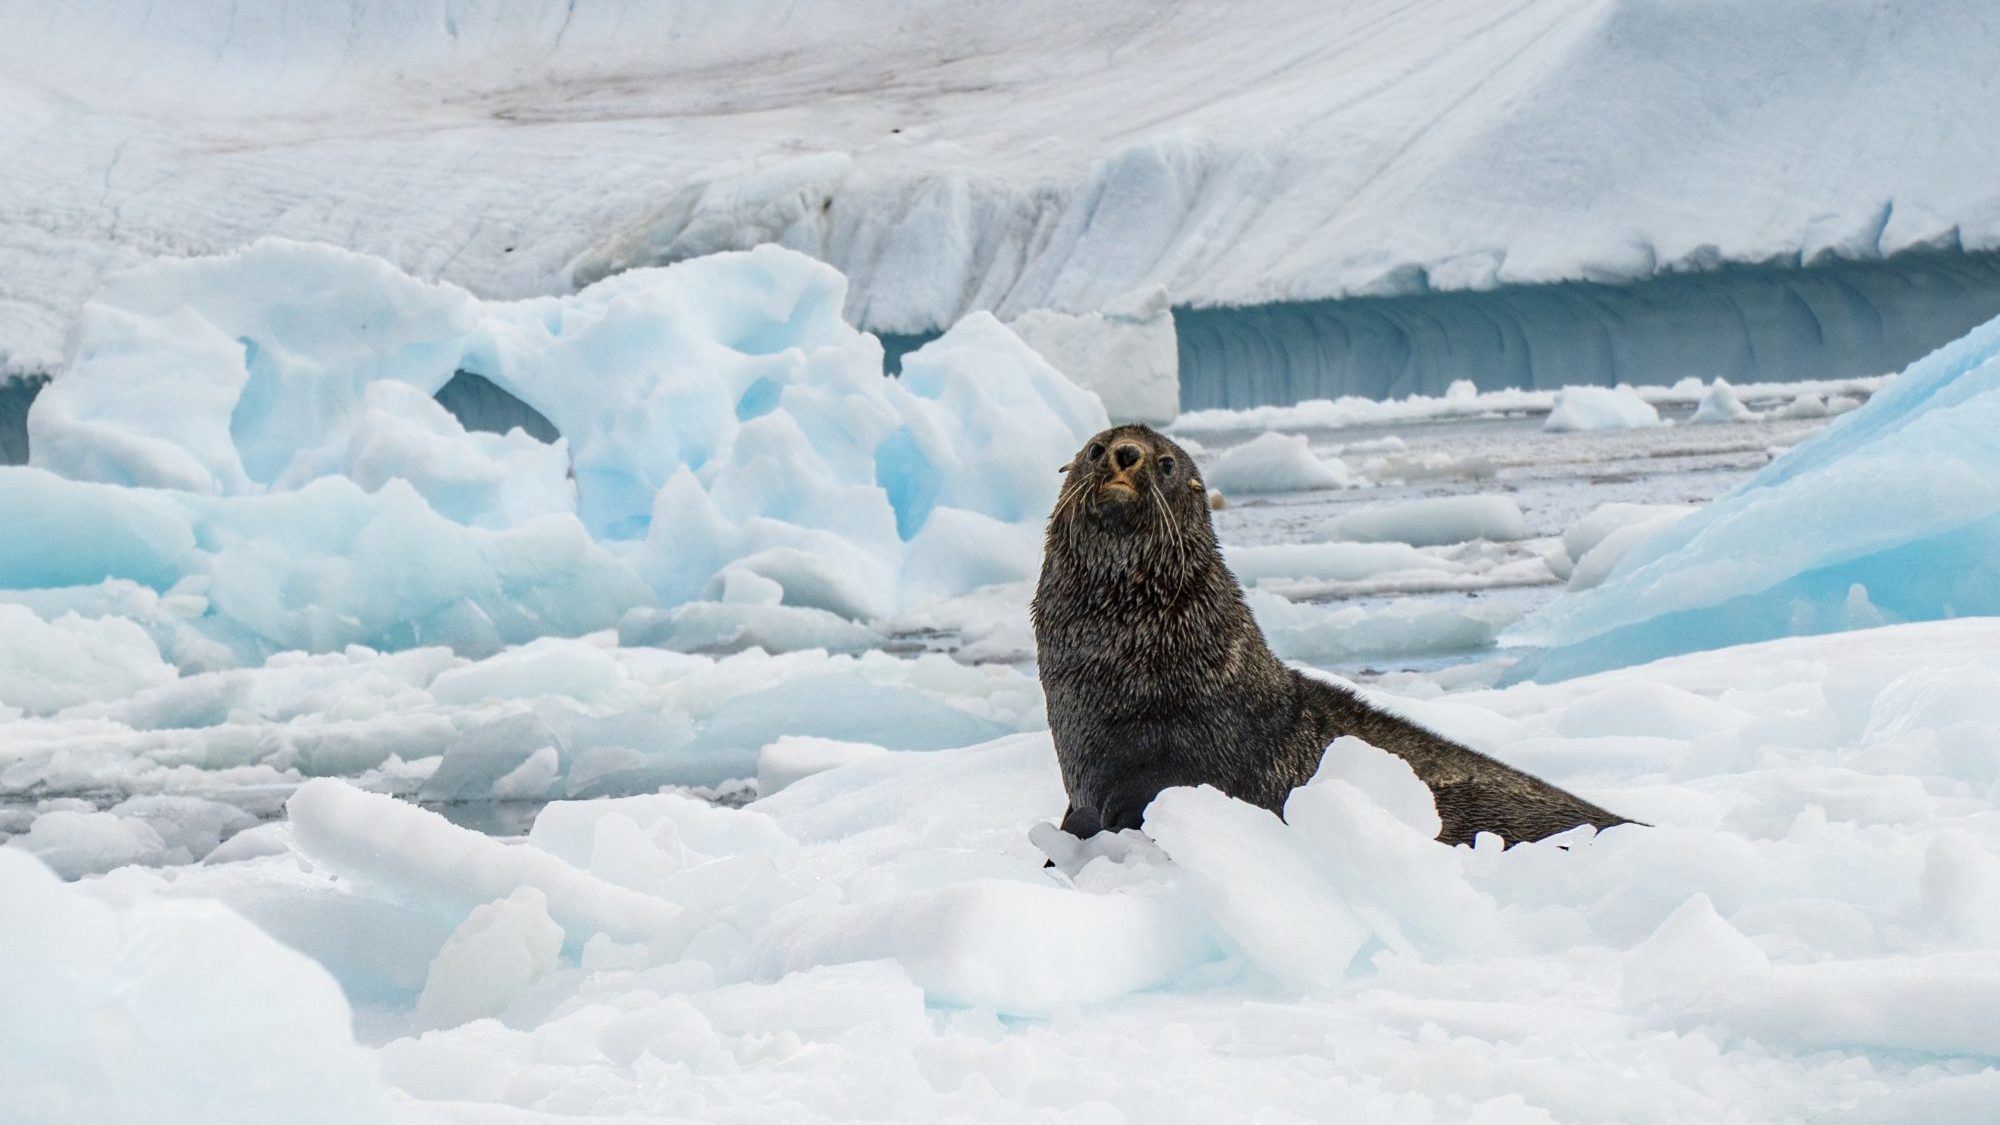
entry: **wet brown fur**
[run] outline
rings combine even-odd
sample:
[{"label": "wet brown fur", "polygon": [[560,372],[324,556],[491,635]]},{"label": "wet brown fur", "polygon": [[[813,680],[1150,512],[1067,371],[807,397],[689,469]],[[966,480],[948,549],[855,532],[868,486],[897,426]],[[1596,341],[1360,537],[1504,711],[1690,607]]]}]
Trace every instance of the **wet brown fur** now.
[{"label": "wet brown fur", "polygon": [[[1445,843],[1468,843],[1482,830],[1514,842],[1539,839],[1587,822],[1600,828],[1629,822],[1582,799],[1368,704],[1344,688],[1306,677],[1273,656],[1217,546],[1205,491],[1186,451],[1146,426],[1122,426],[1092,437],[1072,462],[1047,528],[1044,561],[1033,610],[1040,675],[1069,804],[1062,827],[1078,836],[1141,826],[1145,808],[1163,787],[1206,784],[1280,814],[1289,791],[1311,779],[1329,742],[1352,734],[1407,761],[1434,794]],[[1119,448],[1130,446],[1134,464],[1118,465]]]}]

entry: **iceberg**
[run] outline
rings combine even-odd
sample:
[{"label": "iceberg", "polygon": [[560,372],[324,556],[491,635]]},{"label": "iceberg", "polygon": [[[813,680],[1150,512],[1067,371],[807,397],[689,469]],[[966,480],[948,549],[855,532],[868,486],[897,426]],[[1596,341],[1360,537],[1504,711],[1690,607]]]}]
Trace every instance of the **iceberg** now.
[{"label": "iceberg", "polygon": [[[777,246],[622,274],[569,297],[492,303],[335,248],[267,239],[227,257],[163,261],[115,276],[83,312],[67,364],[28,410],[29,466],[0,469],[0,515],[31,534],[0,546],[0,590],[75,590],[77,605],[101,603],[100,584],[119,580],[180,597],[192,626],[248,663],[283,649],[402,648],[439,642],[474,655],[548,634],[575,635],[617,625],[625,615],[756,588],[759,602],[868,621],[926,599],[1032,576],[1059,466],[1106,418],[1098,397],[1073,385],[989,314],[975,314],[907,358],[901,379],[882,377],[880,343],[842,320],[845,282],[834,269]],[[436,397],[447,388],[477,414],[472,431]]]},{"label": "iceberg", "polygon": [[1992,436],[2000,431],[2000,320],[1994,320],[1917,362],[1871,399],[1722,497],[1630,549],[1595,588],[1572,591],[1526,619],[1508,639],[1540,649],[1524,658],[1513,675],[1556,680],[1678,654],[1792,635],[1821,633],[1893,623],[2000,613],[2000,468]]}]

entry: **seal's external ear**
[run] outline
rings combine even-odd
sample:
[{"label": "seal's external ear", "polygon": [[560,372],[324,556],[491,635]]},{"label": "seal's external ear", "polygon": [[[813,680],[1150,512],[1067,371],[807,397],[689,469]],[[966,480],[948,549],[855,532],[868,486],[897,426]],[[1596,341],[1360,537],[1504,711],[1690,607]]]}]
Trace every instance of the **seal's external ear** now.
[{"label": "seal's external ear", "polygon": [[1074,466],[1074,459],[1059,467],[1058,474],[1065,474],[1072,470]]},{"label": "seal's external ear", "polygon": [[1205,493],[1205,487],[1202,481],[1197,477],[1191,477],[1189,481],[1189,486],[1191,490],[1199,494]]}]

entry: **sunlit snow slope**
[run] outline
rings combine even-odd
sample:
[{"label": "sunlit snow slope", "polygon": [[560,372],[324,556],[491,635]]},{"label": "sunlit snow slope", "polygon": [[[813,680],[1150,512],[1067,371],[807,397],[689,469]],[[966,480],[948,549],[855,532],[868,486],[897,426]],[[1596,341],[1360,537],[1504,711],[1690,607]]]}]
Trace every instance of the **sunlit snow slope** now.
[{"label": "sunlit snow slope", "polygon": [[498,298],[562,291],[621,267],[776,240],[832,261],[854,280],[848,315],[866,329],[936,330],[970,309],[1087,311],[1156,284],[1179,306],[1245,305],[1569,280],[1624,281],[1719,263],[1873,259],[1907,249],[2000,249],[2000,10],[1984,0],[1513,0],[1344,0],[1264,5],[1088,3],[493,3],[357,0],[349,4],[0,0],[0,370],[54,371],[69,321],[104,271],[156,254],[222,251],[265,233],[335,242]]}]

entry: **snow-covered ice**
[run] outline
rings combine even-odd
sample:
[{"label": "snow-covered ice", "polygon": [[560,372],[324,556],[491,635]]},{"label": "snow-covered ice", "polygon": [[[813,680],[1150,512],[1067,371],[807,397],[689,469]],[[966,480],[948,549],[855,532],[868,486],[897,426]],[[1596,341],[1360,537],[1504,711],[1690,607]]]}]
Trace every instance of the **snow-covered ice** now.
[{"label": "snow-covered ice", "polygon": [[[97,996],[174,1027],[252,1003],[291,1030],[213,1042],[143,1089],[169,1107],[253,1066],[280,1087],[341,1083],[325,1119],[361,1121],[386,1082],[410,1114],[464,1122],[516,1122],[522,1114],[747,1120],[1211,1118],[1258,1109],[1303,1120],[1977,1120],[1995,1088],[1991,1004],[2000,997],[1999,837],[1990,814],[2000,777],[1979,747],[1999,724],[1988,657],[1999,638],[1991,621],[1970,620],[1775,642],[1564,682],[1381,701],[1650,823],[1512,848],[1438,846],[1428,796],[1402,763],[1352,739],[1336,745],[1315,783],[1293,794],[1286,821],[1204,790],[1169,791],[1147,821],[1152,845],[1112,841],[1046,871],[1039,846],[1063,799],[1046,733],[921,754],[856,753],[740,810],[672,794],[551,804],[522,843],[491,842],[422,811],[324,779],[302,789],[273,854],[63,886],[0,851],[9,891],[104,918],[190,918],[185,957],[230,958],[234,991],[214,991],[219,959],[140,966],[85,932],[11,928],[0,941],[61,937],[3,960],[26,988],[56,962],[89,965]],[[4,1063],[35,1077],[84,1075],[105,1002],[63,991],[61,1033],[42,1028]],[[202,1008],[129,991],[141,973],[201,984]],[[273,1002],[308,972],[322,974],[311,1004]],[[354,998],[360,1048],[326,971]],[[320,1078],[284,1069],[310,1043]]]}]

